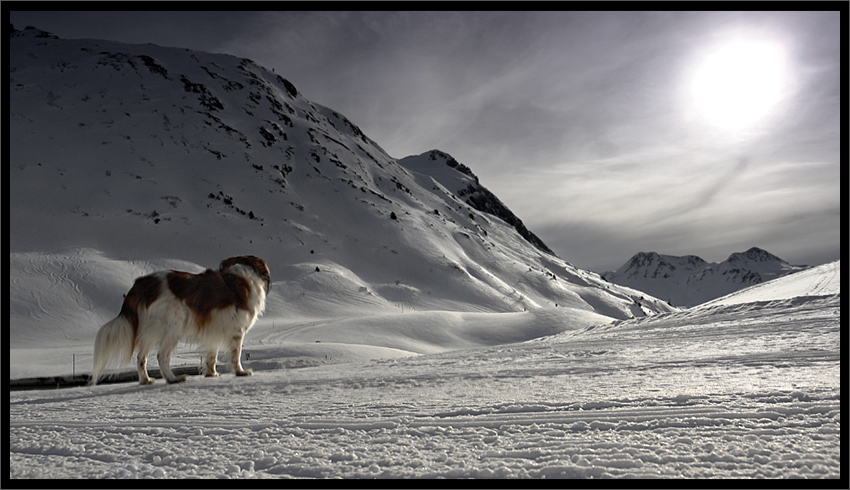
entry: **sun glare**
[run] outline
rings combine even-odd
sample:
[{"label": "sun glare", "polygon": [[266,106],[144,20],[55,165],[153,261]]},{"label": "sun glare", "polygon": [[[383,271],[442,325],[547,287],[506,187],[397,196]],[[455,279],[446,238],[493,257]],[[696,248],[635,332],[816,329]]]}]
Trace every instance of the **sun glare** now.
[{"label": "sun glare", "polygon": [[707,56],[697,70],[692,88],[695,106],[700,113],[712,123],[727,129],[737,129],[751,125],[765,117],[781,98],[785,74],[785,62],[783,49],[777,44],[769,42],[736,41],[718,48]]}]

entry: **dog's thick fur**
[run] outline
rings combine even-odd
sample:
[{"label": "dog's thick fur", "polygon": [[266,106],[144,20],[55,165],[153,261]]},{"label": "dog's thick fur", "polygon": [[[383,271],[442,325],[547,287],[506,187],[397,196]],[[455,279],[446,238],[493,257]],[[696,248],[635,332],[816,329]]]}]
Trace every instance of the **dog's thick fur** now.
[{"label": "dog's thick fur", "polygon": [[173,350],[182,338],[199,344],[206,351],[205,376],[217,376],[216,361],[219,349],[229,348],[234,373],[238,376],[251,375],[252,371],[243,369],[240,358],[244,336],[264,310],[266,297],[270,289],[270,273],[265,261],[253,256],[238,256],[222,260],[218,271],[209,269],[199,274],[175,271],[159,271],[137,279],[125,298],[119,315],[101,327],[95,340],[92,384],[96,384],[109,366],[131,363],[133,352],[137,352],[137,363],[140,385],[155,383],[147,374],[146,363],[148,354],[153,347],[158,346],[159,350],[157,357],[162,375],[169,384],[185,381],[187,376],[175,377],[170,368],[170,358]]}]

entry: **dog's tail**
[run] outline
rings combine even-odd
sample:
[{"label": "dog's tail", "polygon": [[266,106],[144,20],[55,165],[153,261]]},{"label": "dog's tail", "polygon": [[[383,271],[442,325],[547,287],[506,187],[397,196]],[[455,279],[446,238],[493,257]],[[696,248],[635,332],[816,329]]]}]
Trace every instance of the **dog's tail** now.
[{"label": "dog's tail", "polygon": [[119,313],[117,317],[103,325],[99,330],[95,341],[92,377],[90,382],[91,386],[97,384],[106,369],[111,366],[119,367],[131,362],[134,349],[135,334],[133,326],[125,315]]}]

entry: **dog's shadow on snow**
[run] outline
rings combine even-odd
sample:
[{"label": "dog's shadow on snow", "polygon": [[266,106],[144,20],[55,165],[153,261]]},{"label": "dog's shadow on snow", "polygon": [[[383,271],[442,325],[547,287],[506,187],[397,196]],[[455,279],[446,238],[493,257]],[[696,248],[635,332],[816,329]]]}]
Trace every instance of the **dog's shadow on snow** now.
[{"label": "dog's shadow on snow", "polygon": [[[144,390],[155,390],[159,388],[168,387],[167,383],[157,383],[150,385],[141,385],[137,384],[130,386],[110,387],[77,395],[65,396],[16,401],[10,402],[10,406],[21,405],[42,405],[46,404],[64,402],[109,396],[128,394]],[[62,390],[64,393],[68,390]]]}]

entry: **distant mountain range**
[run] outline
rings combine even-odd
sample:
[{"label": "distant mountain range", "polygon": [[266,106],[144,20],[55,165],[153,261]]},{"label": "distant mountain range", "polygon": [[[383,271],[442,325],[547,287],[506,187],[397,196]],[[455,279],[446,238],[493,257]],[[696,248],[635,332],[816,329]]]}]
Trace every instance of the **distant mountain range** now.
[{"label": "distant mountain range", "polygon": [[617,270],[603,273],[602,277],[612,283],[631,287],[668,301],[675,306],[694,306],[756,284],[762,283],[807,268],[807,266],[792,265],[762,249],[754,247],[744,252],[731,254],[724,262],[710,263],[695,255],[679,256],[664,255],[653,252],[639,252]]}]

